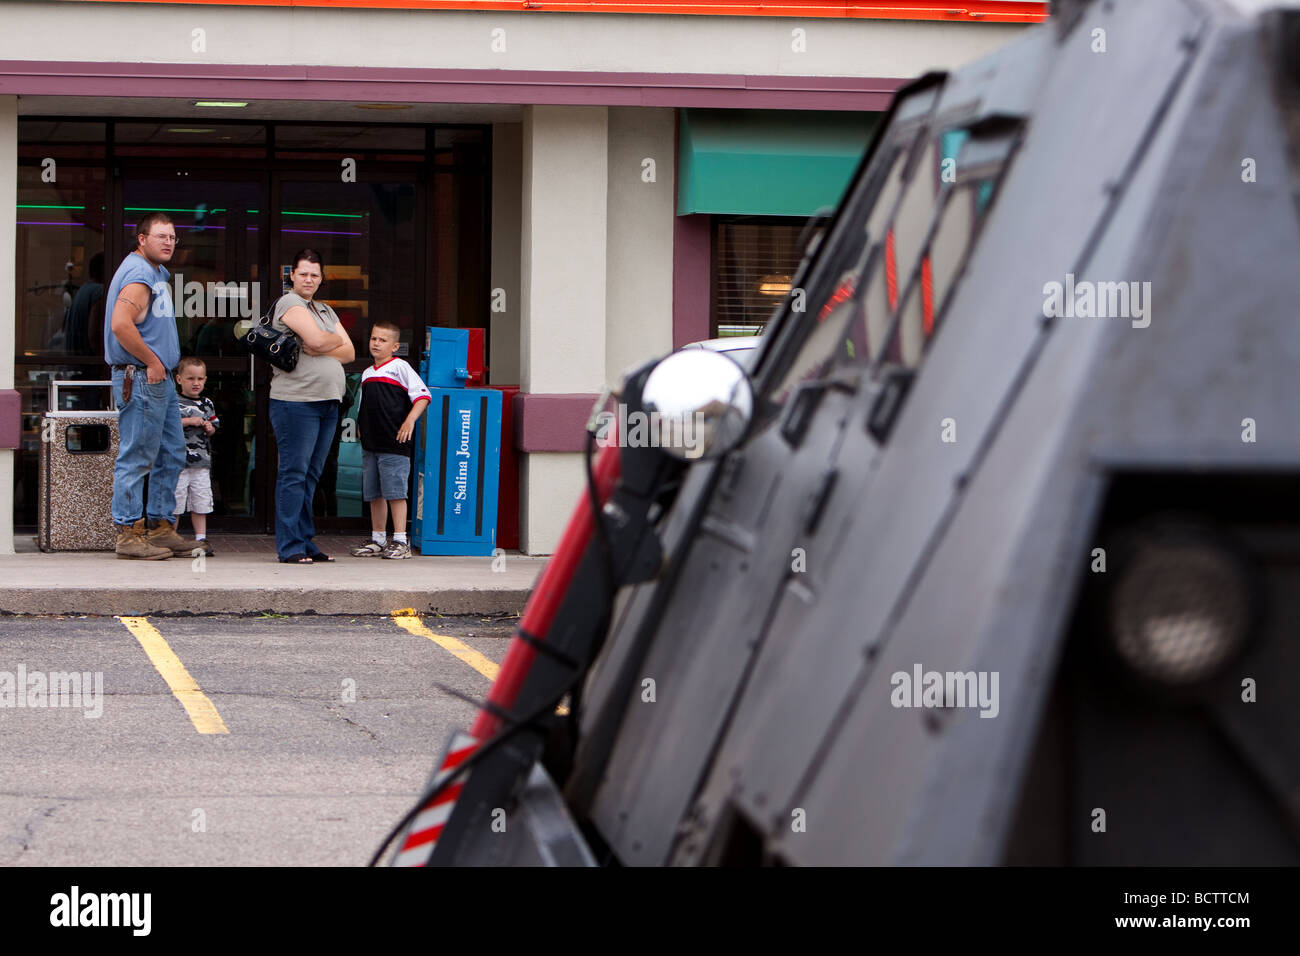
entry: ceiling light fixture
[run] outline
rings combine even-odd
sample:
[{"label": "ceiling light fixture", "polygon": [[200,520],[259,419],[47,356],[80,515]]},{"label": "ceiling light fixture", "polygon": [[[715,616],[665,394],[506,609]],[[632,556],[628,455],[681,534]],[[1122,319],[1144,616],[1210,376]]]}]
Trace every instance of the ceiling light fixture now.
[{"label": "ceiling light fixture", "polygon": [[193,105],[197,107],[228,108],[243,108],[249,106],[248,102],[240,101],[196,101]]}]

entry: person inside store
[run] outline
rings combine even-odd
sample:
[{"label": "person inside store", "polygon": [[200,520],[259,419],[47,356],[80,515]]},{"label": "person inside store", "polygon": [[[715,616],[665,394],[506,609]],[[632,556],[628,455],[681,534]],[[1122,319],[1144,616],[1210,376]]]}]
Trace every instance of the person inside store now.
[{"label": "person inside store", "polygon": [[102,339],[102,326],[93,321],[97,316],[102,323],[104,287],[104,257],[102,252],[96,252],[91,257],[88,264],[89,280],[77,290],[69,307],[64,326],[64,348],[70,355],[92,355]]},{"label": "person inside store", "polygon": [[270,420],[279,452],[275,497],[275,524],[277,555],[282,563],[310,564],[335,560],[314,543],[313,499],[336,433],[346,382],[343,365],[355,359],[354,345],[330,305],[314,300],[324,278],[320,255],[311,249],[302,249],[293,257],[290,276],[293,290],[284,294],[274,306],[272,327],[278,331],[291,330],[301,341],[300,359],[291,373],[274,367],[270,391]]}]

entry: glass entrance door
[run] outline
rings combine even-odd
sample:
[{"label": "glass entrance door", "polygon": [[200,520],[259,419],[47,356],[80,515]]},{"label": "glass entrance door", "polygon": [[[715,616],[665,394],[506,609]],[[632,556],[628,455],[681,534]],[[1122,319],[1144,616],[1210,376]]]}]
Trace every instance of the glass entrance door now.
[{"label": "glass entrance door", "polygon": [[210,531],[260,533],[269,527],[272,484],[267,475],[267,370],[256,366],[237,343],[235,325],[245,319],[256,320],[268,307],[267,295],[278,295],[278,280],[268,290],[262,263],[266,248],[260,228],[264,218],[265,177],[244,180],[225,178],[197,170],[126,169],[121,189],[122,250],[134,249],[136,222],[148,212],[161,211],[172,217],[179,242],[169,267],[182,355],[196,355],[205,361],[207,373],[206,395],[214,401],[221,427],[212,438],[212,478],[214,510],[209,522]]},{"label": "glass entrance door", "polygon": [[208,526],[216,533],[268,533],[274,529],[275,439],[269,424],[270,366],[252,361],[237,343],[236,324],[261,317],[288,288],[289,259],[301,248],[312,248],[322,256],[325,278],[317,297],[334,308],[354,343],[357,359],[348,366],[340,429],[319,484],[315,508],[318,532],[359,531],[369,527],[368,513],[360,495],[360,444],[342,439],[353,434],[361,374],[369,360],[369,322],[383,316],[402,327],[403,355],[418,363],[424,319],[418,312],[425,265],[423,248],[417,240],[417,183],[409,174],[400,181],[346,183],[310,174],[252,174],[243,179],[192,167],[182,171],[142,165],[125,169],[121,189],[122,249],[134,248],[136,222],[149,211],[164,211],[173,218],[179,242],[169,269],[182,354],[201,356],[207,366],[207,394],[216,404],[222,427],[213,438],[214,511]]},{"label": "glass entrance door", "polygon": [[343,402],[340,427],[318,485],[315,510],[317,531],[361,531],[369,528],[368,510],[361,496],[361,448],[348,421],[355,421],[360,399],[360,377],[371,360],[368,346],[371,322],[381,319],[395,322],[403,332],[400,354],[418,367],[424,320],[418,313],[425,251],[417,240],[417,191],[415,177],[388,170],[381,181],[341,182],[336,173],[328,177],[286,173],[275,177],[273,188],[279,200],[272,245],[276,270],[286,283],[293,255],[307,247],[321,255],[324,279],[315,297],[333,307],[356,349],[356,360],[345,367],[347,387]]}]

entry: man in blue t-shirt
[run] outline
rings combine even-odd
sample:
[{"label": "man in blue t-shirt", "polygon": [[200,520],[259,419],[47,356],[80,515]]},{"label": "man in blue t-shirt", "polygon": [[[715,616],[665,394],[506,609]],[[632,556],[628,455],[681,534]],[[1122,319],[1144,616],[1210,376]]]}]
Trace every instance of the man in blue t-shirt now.
[{"label": "man in blue t-shirt", "polygon": [[[112,517],[117,530],[116,557],[154,560],[190,554],[195,545],[176,534],[173,516],[177,480],[185,462],[185,441],[171,375],[179,360],[179,342],[166,267],[176,248],[176,232],[170,217],[156,211],[141,218],[137,225],[137,248],[126,256],[113,278],[105,298],[104,348],[106,361],[112,368],[113,395],[119,410],[119,447],[114,470]],[[149,476],[148,501],[143,501],[143,483]]]}]

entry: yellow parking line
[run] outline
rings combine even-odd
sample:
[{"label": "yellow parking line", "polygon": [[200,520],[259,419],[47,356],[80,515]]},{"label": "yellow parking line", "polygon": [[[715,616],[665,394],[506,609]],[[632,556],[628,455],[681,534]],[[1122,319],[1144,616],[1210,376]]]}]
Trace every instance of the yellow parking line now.
[{"label": "yellow parking line", "polygon": [[500,667],[489,658],[453,637],[435,633],[425,626],[413,609],[402,609],[393,612],[392,617],[395,623],[413,635],[430,639],[460,659],[490,680],[496,680]]},{"label": "yellow parking line", "polygon": [[[401,627],[413,635],[428,638],[452,653],[491,680],[496,680],[500,667],[490,659],[451,636],[437,634],[425,627],[413,609],[401,609],[393,612],[393,620]],[[567,715],[569,711],[566,705],[560,704],[555,712],[559,715]]]},{"label": "yellow parking line", "polygon": [[187,713],[196,730],[202,734],[229,734],[228,729],[210,699],[205,695],[157,629],[144,617],[118,617],[124,626],[136,637],[157,670]]}]

